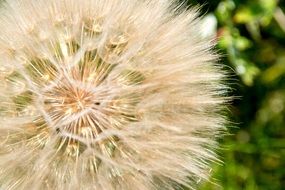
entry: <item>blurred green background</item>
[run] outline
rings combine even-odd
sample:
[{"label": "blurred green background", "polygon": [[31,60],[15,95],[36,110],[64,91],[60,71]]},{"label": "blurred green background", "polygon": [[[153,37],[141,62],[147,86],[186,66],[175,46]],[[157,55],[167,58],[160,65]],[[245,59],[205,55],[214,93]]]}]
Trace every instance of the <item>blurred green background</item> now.
[{"label": "blurred green background", "polygon": [[229,128],[230,135],[225,138],[222,143],[223,147],[220,153],[225,165],[217,166],[213,171],[214,182],[221,186],[208,183],[202,185],[202,190],[220,189],[231,190],[280,190],[285,189],[285,0],[278,0],[199,0],[188,0],[189,5],[202,5],[202,13],[207,21],[205,25],[208,32],[219,37],[218,50],[222,56],[221,63],[228,65],[232,73],[230,83],[232,88],[231,95],[236,96],[230,109],[230,113],[232,124]]},{"label": "blurred green background", "polygon": [[285,0],[180,0],[186,2],[190,5],[202,5],[201,11],[206,20],[205,28],[207,31],[205,35],[214,35],[218,37],[218,51],[222,56],[220,62],[228,66],[228,70],[232,72],[229,82],[232,88],[231,95],[235,97],[232,104],[229,108],[230,115],[232,123],[229,127],[230,134],[222,142],[222,148],[219,153],[224,162],[224,165],[216,166],[212,172],[214,179],[210,182],[202,184],[201,190],[218,190],[222,189],[229,190],[285,190]]}]

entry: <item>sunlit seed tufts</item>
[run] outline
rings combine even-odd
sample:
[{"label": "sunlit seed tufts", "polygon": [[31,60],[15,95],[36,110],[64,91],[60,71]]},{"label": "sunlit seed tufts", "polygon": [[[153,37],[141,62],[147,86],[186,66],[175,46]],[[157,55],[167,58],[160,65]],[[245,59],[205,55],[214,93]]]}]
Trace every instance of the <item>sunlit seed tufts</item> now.
[{"label": "sunlit seed tufts", "polygon": [[211,50],[212,44],[200,36],[201,32],[196,10],[187,10],[176,8],[170,0],[161,1],[151,0],[81,0],[6,0],[0,12],[0,148],[0,189],[47,189],[64,190],[68,189],[125,190],[138,190],[173,189],[182,186],[195,189],[198,183],[209,178],[212,162],[219,162],[214,151],[217,147],[216,139],[224,132],[225,118],[220,114],[226,102],[225,94],[226,88],[222,83],[225,74],[216,63],[217,56]]}]

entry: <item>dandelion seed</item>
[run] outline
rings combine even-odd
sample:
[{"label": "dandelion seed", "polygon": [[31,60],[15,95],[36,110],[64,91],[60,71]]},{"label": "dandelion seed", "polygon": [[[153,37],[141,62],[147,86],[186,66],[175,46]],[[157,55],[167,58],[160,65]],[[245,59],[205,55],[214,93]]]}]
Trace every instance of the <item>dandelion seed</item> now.
[{"label": "dandelion seed", "polygon": [[214,151],[217,147],[216,138],[223,134],[225,119],[220,113],[226,101],[225,94],[226,87],[222,83],[225,74],[216,63],[217,56],[211,51],[211,43],[202,38],[197,11],[180,8],[173,9],[173,3],[169,0],[162,1],[148,0],[81,0],[6,0],[0,11],[0,88],[0,189],[47,189],[64,190],[68,189],[129,190],[173,189],[184,186],[194,189],[200,181],[208,180],[211,170],[210,163],[218,161]]}]

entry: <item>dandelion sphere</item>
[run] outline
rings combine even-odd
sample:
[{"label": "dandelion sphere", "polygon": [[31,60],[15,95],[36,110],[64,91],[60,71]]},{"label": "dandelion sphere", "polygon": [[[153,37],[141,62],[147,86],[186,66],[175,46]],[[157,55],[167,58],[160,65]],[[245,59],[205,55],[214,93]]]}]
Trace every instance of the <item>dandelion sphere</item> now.
[{"label": "dandelion sphere", "polygon": [[197,10],[180,8],[169,0],[6,0],[0,11],[0,189],[12,189],[92,190],[141,190],[176,189],[183,186],[195,189],[199,181],[207,180],[211,171],[210,163],[218,161],[214,151],[217,147],[216,138],[223,133],[225,120],[221,113],[225,103],[225,87],[222,83],[225,74],[216,62],[217,55],[213,54],[211,41],[202,38]]}]

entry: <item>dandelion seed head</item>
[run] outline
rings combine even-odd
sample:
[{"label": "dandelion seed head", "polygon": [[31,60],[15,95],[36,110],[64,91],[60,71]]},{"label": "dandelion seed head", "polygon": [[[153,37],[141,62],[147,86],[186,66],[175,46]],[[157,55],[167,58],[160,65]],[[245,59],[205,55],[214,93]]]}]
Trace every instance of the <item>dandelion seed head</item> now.
[{"label": "dandelion seed head", "polygon": [[147,190],[164,188],[173,190],[179,186],[185,186],[195,189],[198,183],[209,178],[212,162],[219,162],[215,153],[217,146],[216,140],[224,130],[225,119],[221,112],[226,101],[225,94],[226,88],[222,83],[225,73],[216,63],[217,56],[211,51],[212,43],[201,37],[201,27],[197,18],[198,14],[194,9],[186,10],[174,7],[172,1],[136,0],[115,1],[111,0],[36,0],[7,0],[0,11],[0,95],[0,187],[4,189],[94,189],[102,190],[129,189]]}]

